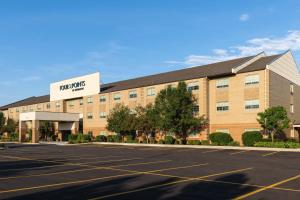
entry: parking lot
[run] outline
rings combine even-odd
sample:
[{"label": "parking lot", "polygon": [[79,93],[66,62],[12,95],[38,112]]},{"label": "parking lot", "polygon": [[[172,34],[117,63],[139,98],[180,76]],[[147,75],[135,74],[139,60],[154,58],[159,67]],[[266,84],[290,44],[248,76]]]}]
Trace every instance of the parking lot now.
[{"label": "parking lot", "polygon": [[0,151],[0,199],[139,199],[235,199],[300,199],[300,153],[279,152],[208,149],[198,149],[122,146],[96,145],[72,145],[68,146],[46,145],[32,145],[10,144],[6,149]]}]

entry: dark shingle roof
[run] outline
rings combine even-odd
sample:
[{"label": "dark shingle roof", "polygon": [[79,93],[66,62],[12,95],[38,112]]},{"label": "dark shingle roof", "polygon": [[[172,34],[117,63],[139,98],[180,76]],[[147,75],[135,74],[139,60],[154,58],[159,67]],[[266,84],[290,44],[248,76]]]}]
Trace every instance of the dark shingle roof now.
[{"label": "dark shingle roof", "polygon": [[232,74],[232,69],[244,63],[255,56],[251,56],[249,57],[245,57],[232,60],[225,61],[201,66],[193,67],[179,70],[163,73],[131,79],[112,83],[105,84],[101,85],[101,93],[105,93],[127,89],[135,88],[154,85],[172,82],[187,80],[205,77],[213,77]]},{"label": "dark shingle roof", "polygon": [[266,68],[266,64],[267,65],[275,60],[281,56],[283,54],[277,54],[279,55],[275,55],[263,57],[252,63],[246,67],[239,71],[237,72],[240,73],[250,72],[253,71],[262,70]]},{"label": "dark shingle roof", "polygon": [[[194,67],[163,73],[147,76],[132,79],[110,83],[101,85],[101,89],[100,93],[105,93],[123,90],[128,89],[148,86],[166,83],[193,79],[205,77],[212,78],[221,76],[232,75],[232,68],[237,67],[246,62],[255,56],[248,56],[250,57],[245,57],[206,65]],[[31,97],[27,98],[17,102],[0,107],[0,110],[6,110],[12,107],[17,107],[35,104],[39,103],[50,102],[50,95],[43,95],[45,96]],[[281,56],[281,54],[277,55],[263,57],[252,63],[238,72],[238,73],[242,73],[265,69],[266,65],[270,63],[276,59]]]}]

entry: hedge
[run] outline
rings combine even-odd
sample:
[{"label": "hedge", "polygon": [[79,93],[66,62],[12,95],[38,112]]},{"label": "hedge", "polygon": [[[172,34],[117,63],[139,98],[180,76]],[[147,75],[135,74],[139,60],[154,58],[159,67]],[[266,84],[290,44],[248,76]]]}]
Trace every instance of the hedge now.
[{"label": "hedge", "polygon": [[110,135],[108,136],[107,137],[107,142],[121,142],[122,140],[121,136],[117,135]]},{"label": "hedge", "polygon": [[220,145],[222,146],[227,145],[234,140],[232,138],[230,135],[230,134],[222,132],[214,132],[216,133],[211,133],[209,136],[209,138],[211,141],[213,145]]},{"label": "hedge", "polygon": [[247,146],[254,146],[255,143],[258,142],[262,141],[263,137],[261,133],[258,131],[250,131],[248,132],[244,132],[242,136],[242,140],[244,145]]},{"label": "hedge", "polygon": [[300,148],[300,143],[294,142],[272,142],[274,143],[270,142],[257,142],[253,145],[256,147],[261,147],[278,148]]},{"label": "hedge", "polygon": [[165,136],[165,144],[174,144],[175,140],[172,136]]},{"label": "hedge", "polygon": [[71,143],[86,143],[91,141],[92,139],[90,135],[88,134],[70,134],[68,137],[68,142]]},{"label": "hedge", "polygon": [[187,143],[189,145],[201,145],[201,141],[199,140],[188,140]]},{"label": "hedge", "polygon": [[99,135],[97,136],[96,137],[96,141],[99,142],[107,142],[107,137],[104,135]]}]

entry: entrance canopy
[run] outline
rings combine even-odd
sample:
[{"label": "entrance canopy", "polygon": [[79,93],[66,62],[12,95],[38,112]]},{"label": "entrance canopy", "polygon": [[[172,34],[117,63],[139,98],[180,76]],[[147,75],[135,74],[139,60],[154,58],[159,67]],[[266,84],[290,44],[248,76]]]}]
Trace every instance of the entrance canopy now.
[{"label": "entrance canopy", "polygon": [[34,120],[45,121],[53,121],[60,122],[58,121],[73,122],[78,122],[80,118],[80,114],[78,113],[71,113],[53,112],[28,112],[24,113],[21,113],[20,116],[19,120],[22,121],[30,121]]},{"label": "entrance canopy", "polygon": [[75,133],[78,131],[80,116],[82,116],[78,113],[74,113],[52,112],[27,112],[25,113],[21,113],[19,117],[19,140],[20,142],[24,141],[25,137],[25,131],[27,130],[25,121],[26,122],[31,121],[32,138],[32,142],[35,143],[39,141],[39,129],[40,121],[49,121],[58,122],[58,126],[60,130],[69,130],[73,133]]}]

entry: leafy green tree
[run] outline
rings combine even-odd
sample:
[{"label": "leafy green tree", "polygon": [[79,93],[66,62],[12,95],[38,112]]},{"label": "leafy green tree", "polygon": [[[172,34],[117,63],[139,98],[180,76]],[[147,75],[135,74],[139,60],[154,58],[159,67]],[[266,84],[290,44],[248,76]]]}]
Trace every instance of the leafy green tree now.
[{"label": "leafy green tree", "polygon": [[4,132],[3,128],[4,129],[6,119],[5,118],[3,113],[1,111],[0,114],[0,135]]},{"label": "leafy green tree", "polygon": [[6,125],[4,127],[4,132],[7,132],[9,134],[16,132],[17,124],[17,123],[14,119],[8,118],[6,122]]},{"label": "leafy green tree", "polygon": [[179,82],[177,88],[169,87],[160,91],[155,101],[155,108],[158,112],[158,127],[162,130],[166,132],[170,132],[175,134],[176,138],[186,140],[187,136],[192,133],[196,131],[200,131],[207,127],[207,120],[204,116],[196,117],[193,109],[197,106],[195,97],[193,97],[192,92],[187,90],[187,86],[185,82]]},{"label": "leafy green tree", "polygon": [[107,118],[107,128],[108,130],[113,132],[118,133],[122,136],[122,139],[124,139],[124,136],[127,135],[134,133],[136,129],[136,114],[132,112],[128,106],[124,106],[123,104],[117,104],[112,110]]},{"label": "leafy green tree", "polygon": [[263,112],[258,113],[258,118],[257,120],[263,129],[265,129],[271,136],[272,142],[274,142],[274,136],[280,132],[284,129],[289,127],[290,120],[287,114],[287,112],[285,108],[281,106],[274,106],[276,107],[271,107],[267,109]]},{"label": "leafy green tree", "polygon": [[49,121],[45,121],[41,122],[39,129],[40,137],[41,138],[42,138],[46,141],[48,141],[50,139],[54,139],[55,131],[54,123]]},{"label": "leafy green tree", "polygon": [[135,108],[136,112],[136,126],[135,128],[144,135],[147,139],[147,143],[149,143],[149,139],[152,135],[153,137],[158,128],[158,113],[153,104],[149,104],[145,107],[139,106]]}]

